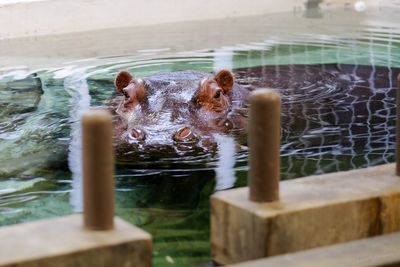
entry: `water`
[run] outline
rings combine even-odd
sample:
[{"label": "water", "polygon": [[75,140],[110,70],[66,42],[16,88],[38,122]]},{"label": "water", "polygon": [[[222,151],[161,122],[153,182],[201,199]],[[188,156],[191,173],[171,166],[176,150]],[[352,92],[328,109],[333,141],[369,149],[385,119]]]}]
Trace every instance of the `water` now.
[{"label": "water", "polygon": [[[212,71],[225,66],[234,70],[239,82],[250,89],[266,85],[276,89],[282,94],[282,179],[346,170],[387,163],[394,161],[394,122],[395,118],[394,79],[400,69],[400,23],[395,22],[398,10],[369,10],[369,15],[346,10],[324,12],[316,9],[259,18],[248,18],[234,22],[221,22],[219,32],[227,25],[234,25],[240,34],[227,27],[221,39],[211,27],[193,37],[193,41],[183,41],[180,47],[162,39],[158,44],[151,42],[149,49],[107,54],[100,57],[81,56],[71,60],[54,60],[29,69],[2,65],[0,76],[0,152],[0,225],[7,225],[68,214],[81,209],[80,190],[79,140],[80,132],[78,118],[83,111],[90,107],[104,107],[115,94],[112,82],[118,70],[127,69],[139,77],[162,71],[187,70]],[[169,158],[156,162],[118,162],[116,174],[116,211],[118,216],[149,231],[154,237],[154,266],[194,266],[211,261],[209,237],[209,196],[217,189],[246,185],[247,161],[247,147],[235,145],[244,143],[223,135],[217,135],[218,150],[212,153],[184,158]],[[208,40],[199,48],[197,43],[201,38]],[[345,14],[351,19],[342,19]]]}]

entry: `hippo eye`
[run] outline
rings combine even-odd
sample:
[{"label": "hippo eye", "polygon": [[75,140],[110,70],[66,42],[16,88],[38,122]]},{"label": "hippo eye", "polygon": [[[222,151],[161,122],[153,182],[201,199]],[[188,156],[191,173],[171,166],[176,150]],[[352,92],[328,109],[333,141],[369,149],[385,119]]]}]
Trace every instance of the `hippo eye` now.
[{"label": "hippo eye", "polygon": [[217,90],[214,95],[215,100],[216,99],[220,98],[221,94],[221,90]]}]

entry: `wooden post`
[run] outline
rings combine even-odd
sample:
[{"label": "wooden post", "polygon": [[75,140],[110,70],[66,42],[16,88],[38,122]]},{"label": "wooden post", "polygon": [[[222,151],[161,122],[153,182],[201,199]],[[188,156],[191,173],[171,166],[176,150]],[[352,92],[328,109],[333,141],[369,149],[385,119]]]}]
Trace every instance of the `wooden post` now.
[{"label": "wooden post", "polygon": [[114,226],[114,198],[113,194],[114,188],[113,184],[114,164],[114,159],[112,142],[113,134],[112,117],[109,112],[102,110],[92,110],[84,114],[82,121],[82,127],[83,169],[84,180],[83,184],[84,200],[83,206],[84,214],[84,228],[90,230],[111,230]]},{"label": "wooden post", "polygon": [[[112,139],[113,135],[112,118],[110,112],[99,110],[86,112],[82,118],[84,190],[84,215],[78,214],[4,227],[0,227],[0,267],[10,267],[17,266],[24,267],[51,266],[74,267],[103,266],[127,266],[148,267],[152,266],[151,262],[152,256],[152,245],[151,236],[142,230],[114,216],[113,181],[114,165]],[[82,229],[82,220],[85,224]]]},{"label": "wooden post", "polygon": [[270,202],[279,200],[280,159],[280,113],[281,99],[279,94],[270,89],[260,89],[251,93],[250,98],[249,141],[250,152],[249,161],[250,168],[249,173],[250,200],[257,202]]},{"label": "wooden post", "polygon": [[400,115],[400,73],[397,77],[397,82],[396,101],[396,175],[399,176],[400,176],[400,121],[399,123]]}]

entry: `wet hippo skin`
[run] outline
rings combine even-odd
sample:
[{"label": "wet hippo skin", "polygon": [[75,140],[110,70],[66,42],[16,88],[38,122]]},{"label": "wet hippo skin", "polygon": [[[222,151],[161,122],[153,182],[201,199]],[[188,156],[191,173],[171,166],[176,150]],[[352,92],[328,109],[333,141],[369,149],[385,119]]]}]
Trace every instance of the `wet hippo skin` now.
[{"label": "wet hippo skin", "polygon": [[395,93],[395,79],[400,69],[357,65],[319,64],[315,65],[296,65],[266,66],[237,69],[231,72],[225,70],[213,74],[193,71],[167,72],[139,78],[135,78],[133,74],[122,72],[116,77],[115,84],[120,96],[114,99],[113,109],[116,122],[116,152],[120,161],[156,160],[162,158],[173,158],[194,155],[211,155],[216,149],[215,134],[233,136],[239,144],[246,145],[247,100],[248,92],[257,88],[269,87],[278,91],[282,97],[282,153],[321,153],[321,149],[327,153],[338,153],[392,146],[394,139]]}]

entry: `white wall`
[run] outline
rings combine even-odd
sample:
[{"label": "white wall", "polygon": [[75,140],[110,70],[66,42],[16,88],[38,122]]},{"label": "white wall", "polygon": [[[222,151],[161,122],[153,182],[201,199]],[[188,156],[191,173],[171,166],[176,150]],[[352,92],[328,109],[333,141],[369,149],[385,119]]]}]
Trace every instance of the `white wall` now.
[{"label": "white wall", "polygon": [[[270,13],[285,12],[303,8],[306,0],[38,0],[0,0],[0,40],[9,38],[56,34],[125,27],[154,25],[173,22],[192,21],[259,15]],[[328,0],[320,5],[324,8],[331,8],[354,4],[357,0]],[[380,0],[365,0],[368,5],[378,4]]]}]

